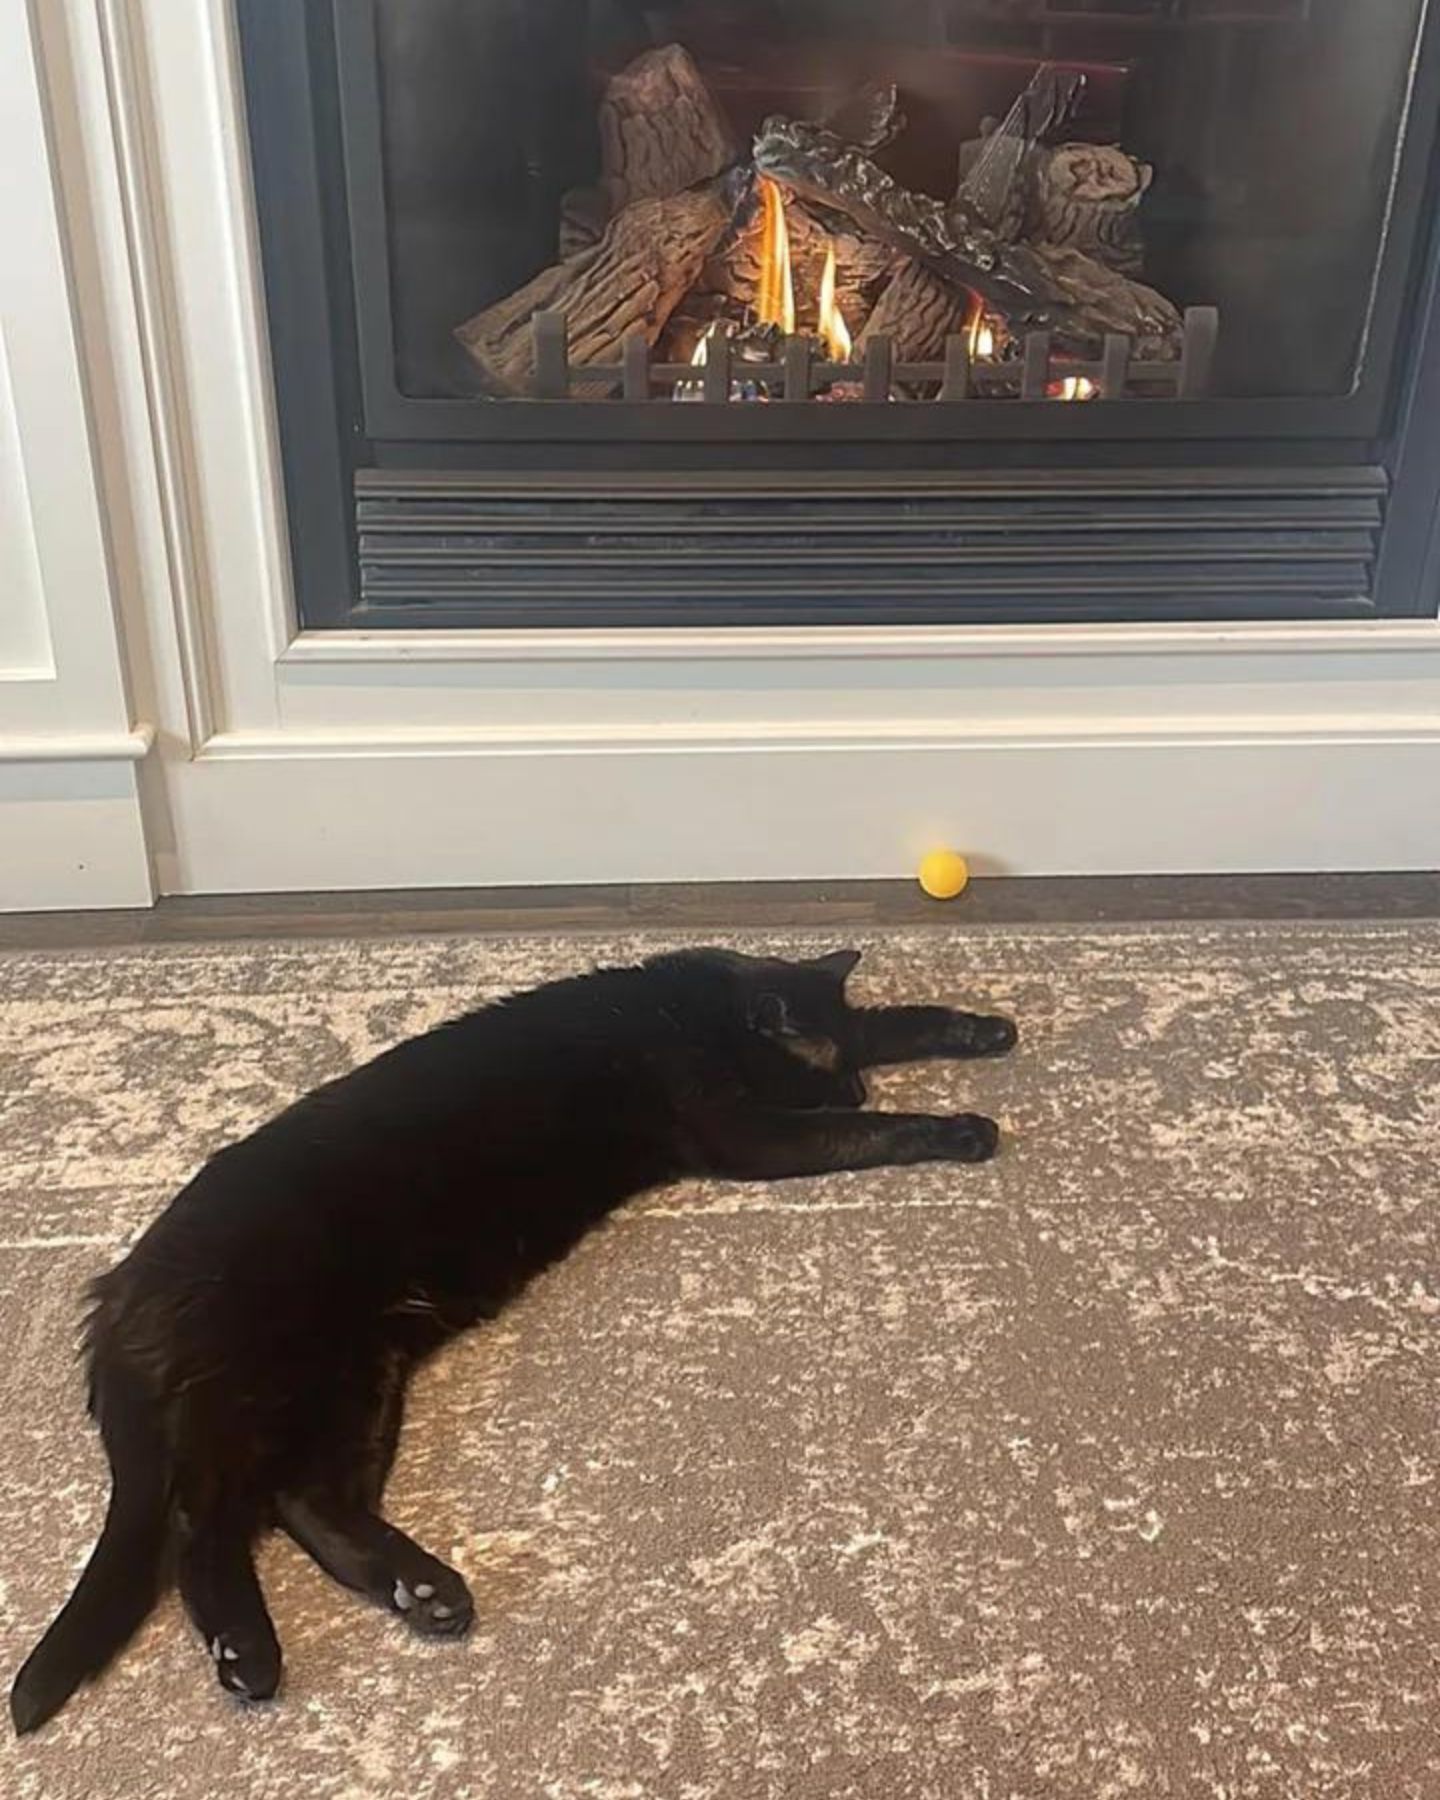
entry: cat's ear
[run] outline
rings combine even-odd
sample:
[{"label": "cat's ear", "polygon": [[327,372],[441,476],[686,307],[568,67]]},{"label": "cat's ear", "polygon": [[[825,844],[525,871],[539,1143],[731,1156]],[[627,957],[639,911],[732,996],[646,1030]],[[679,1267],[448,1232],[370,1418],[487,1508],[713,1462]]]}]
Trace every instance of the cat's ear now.
[{"label": "cat's ear", "polygon": [[810,965],[833,977],[838,983],[843,984],[862,959],[862,951],[849,949],[834,952],[814,959]]},{"label": "cat's ear", "polygon": [[754,996],[750,1003],[748,1014],[751,1027],[763,1035],[776,1038],[795,1034],[795,1028],[788,1003],[782,994],[772,991],[763,991]]}]

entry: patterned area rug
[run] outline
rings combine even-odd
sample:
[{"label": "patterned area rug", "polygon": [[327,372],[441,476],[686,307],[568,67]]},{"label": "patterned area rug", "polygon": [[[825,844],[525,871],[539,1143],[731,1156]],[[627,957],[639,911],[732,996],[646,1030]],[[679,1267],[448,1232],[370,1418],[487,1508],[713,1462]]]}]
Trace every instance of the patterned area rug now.
[{"label": "patterned area rug", "polygon": [[[282,1700],[247,1715],[218,1694],[204,1653],[168,1601],[113,1671],[34,1741],[0,1747],[0,1792],[35,1800],[414,1796],[414,1800],[1094,1800],[1105,1796],[1420,1800],[1440,1794],[1440,1173],[1440,929],[1279,926],[1142,932],[918,931],[871,938],[856,986],[870,1000],[940,998],[1015,1011],[1025,1038],[1008,1063],[899,1071],[876,1083],[881,1104],[992,1110],[1009,1128],[1004,1156],[986,1169],[935,1168],[752,1188],[680,1188],[638,1201],[492,1328],[455,1346],[417,1384],[389,1510],[470,1578],[481,1616],[467,1643],[428,1647],[331,1585],[283,1542],[267,1548],[262,1570],[288,1660]],[[305,944],[0,958],[0,1384],[0,1607],[7,1678],[79,1569],[102,1515],[103,1480],[72,1354],[78,1294],[206,1154],[304,1089],[427,1023],[516,986],[660,947],[634,938]],[[814,952],[816,940],[790,935],[766,946]]]}]

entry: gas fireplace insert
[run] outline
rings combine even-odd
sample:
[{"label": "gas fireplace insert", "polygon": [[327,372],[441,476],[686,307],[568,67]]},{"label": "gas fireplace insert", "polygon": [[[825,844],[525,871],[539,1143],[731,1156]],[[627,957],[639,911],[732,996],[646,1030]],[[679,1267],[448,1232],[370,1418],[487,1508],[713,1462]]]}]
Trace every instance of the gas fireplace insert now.
[{"label": "gas fireplace insert", "polygon": [[1304,617],[1435,611],[1433,537],[1440,443],[1434,268],[1440,31],[1424,0],[859,0],[235,0],[301,618],[311,628]]}]

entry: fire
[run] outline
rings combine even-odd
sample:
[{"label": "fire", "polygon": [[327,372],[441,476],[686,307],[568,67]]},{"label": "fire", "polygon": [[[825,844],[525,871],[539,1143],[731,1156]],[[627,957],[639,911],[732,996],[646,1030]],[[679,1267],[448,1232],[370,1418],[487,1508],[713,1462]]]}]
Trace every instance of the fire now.
[{"label": "fire", "polygon": [[690,361],[692,366],[702,368],[708,363],[708,345],[718,329],[718,320],[708,326],[698,340]]},{"label": "fire", "polygon": [[1099,388],[1089,379],[1082,376],[1070,376],[1062,379],[1054,396],[1063,401],[1086,401],[1096,398]]},{"label": "fire", "polygon": [[[759,276],[754,311],[759,323],[778,328],[786,337],[796,334],[797,312],[790,237],[783,192],[772,179],[762,178],[759,185],[763,209]],[[852,338],[837,301],[838,271],[834,242],[828,244],[818,303],[818,334],[831,361],[849,361],[852,353]]]},{"label": "fire", "polygon": [[974,295],[971,316],[968,327],[969,350],[971,361],[994,359],[996,345],[995,332],[986,319],[983,302],[978,295]]},{"label": "fire", "polygon": [[783,196],[777,184],[768,177],[760,180],[763,211],[760,276],[755,309],[759,323],[776,326],[788,336],[794,334],[796,327],[796,311],[792,273],[790,241]]},{"label": "fire", "polygon": [[[757,323],[790,338],[797,332],[797,313],[791,244],[783,192],[773,180],[762,178],[758,184],[763,208],[758,282],[752,312]],[[838,258],[833,242],[828,245],[818,302],[818,333],[831,362],[850,362],[853,340],[838,302]],[[769,401],[775,368],[762,378],[746,371],[745,348],[760,348],[762,362],[771,345],[747,346],[742,331],[740,364],[728,384],[728,400]],[[690,359],[691,369],[703,372],[709,365],[717,334],[731,335],[731,328],[724,320],[716,320],[699,336]],[[675,401],[704,401],[709,384],[702,374],[682,376],[673,387]]]},{"label": "fire", "polygon": [[[690,360],[691,366],[698,371],[703,371],[709,361],[709,345],[719,329],[719,320],[711,323],[698,338]],[[699,402],[704,400],[704,378],[687,378],[676,382],[671,397],[678,402]]]},{"label": "fire", "polygon": [[837,282],[837,257],[833,241],[828,244],[820,291],[818,315],[818,331],[831,360],[837,362],[848,362],[852,356],[853,341],[836,298]]}]

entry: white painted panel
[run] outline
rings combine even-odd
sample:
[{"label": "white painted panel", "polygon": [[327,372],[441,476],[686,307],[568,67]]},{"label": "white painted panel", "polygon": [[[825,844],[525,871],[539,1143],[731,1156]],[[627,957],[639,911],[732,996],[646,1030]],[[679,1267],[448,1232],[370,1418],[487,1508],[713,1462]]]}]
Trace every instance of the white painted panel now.
[{"label": "white painted panel", "polygon": [[0,596],[0,681],[54,676],[39,557],[10,369],[4,322],[0,318]]},{"label": "white painted panel", "polygon": [[[20,667],[53,660],[53,681],[0,682],[0,733],[124,733],[130,726],[113,611],[105,535],[65,258],[59,178],[52,159],[34,18],[25,0],[0,0],[0,205],[4,247],[0,259],[0,326],[7,372],[0,398],[0,479],[7,530],[0,540],[0,578],[5,581],[0,663],[7,662],[12,631],[20,645]],[[12,558],[25,585],[19,608],[10,579]]]},{"label": "white painted panel", "polygon": [[[153,896],[138,790],[138,761],[149,745],[148,733],[132,730],[112,590],[107,536],[66,254],[67,227],[84,229],[77,216],[69,217],[49,124],[51,104],[37,28],[42,11],[21,0],[0,0],[0,383],[0,909],[145,905]],[[44,9],[53,26],[59,11]]]}]

